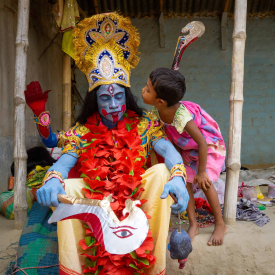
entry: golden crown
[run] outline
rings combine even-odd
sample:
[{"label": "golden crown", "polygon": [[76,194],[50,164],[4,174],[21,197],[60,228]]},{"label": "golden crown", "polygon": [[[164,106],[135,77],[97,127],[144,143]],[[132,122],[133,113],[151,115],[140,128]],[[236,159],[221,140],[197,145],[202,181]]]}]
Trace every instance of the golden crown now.
[{"label": "golden crown", "polygon": [[135,68],[139,61],[138,53],[138,49],[140,42],[140,38],[136,28],[131,24],[130,19],[126,18],[115,13],[97,15],[84,19],[75,27],[73,36],[74,38],[73,42],[76,50],[75,58],[76,64],[82,72],[84,72],[89,83],[89,91],[100,85],[115,83],[128,87],[130,87],[130,72],[131,68]]}]

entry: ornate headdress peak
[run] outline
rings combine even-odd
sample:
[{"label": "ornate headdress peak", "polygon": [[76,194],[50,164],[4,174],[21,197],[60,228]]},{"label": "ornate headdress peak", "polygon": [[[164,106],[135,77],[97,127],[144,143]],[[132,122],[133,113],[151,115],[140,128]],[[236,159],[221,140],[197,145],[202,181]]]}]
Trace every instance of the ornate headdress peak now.
[{"label": "ornate headdress peak", "polygon": [[100,85],[116,83],[130,88],[130,80],[129,82],[131,68],[135,68],[139,61],[138,53],[138,49],[140,42],[140,38],[136,28],[131,24],[130,19],[123,17],[116,13],[109,13],[92,16],[81,21],[74,30],[74,40],[73,40],[76,52],[75,57],[76,64],[81,71],[85,73],[89,84],[89,91]]}]

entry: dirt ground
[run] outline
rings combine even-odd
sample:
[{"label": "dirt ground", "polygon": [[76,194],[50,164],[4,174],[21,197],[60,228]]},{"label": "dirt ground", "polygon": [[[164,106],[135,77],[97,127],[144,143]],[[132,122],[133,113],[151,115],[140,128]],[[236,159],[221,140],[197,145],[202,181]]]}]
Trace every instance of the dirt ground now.
[{"label": "dirt ground", "polygon": [[14,220],[7,220],[1,213],[0,215],[0,274],[4,274],[6,269],[8,265],[11,260],[15,259],[15,257],[11,256],[16,254],[16,252],[15,248],[19,245],[17,244],[10,246],[11,244],[16,243],[18,242],[21,234],[21,230],[15,230],[14,227]]},{"label": "dirt ground", "polygon": [[[274,275],[275,273],[275,207],[265,209],[266,214],[270,217],[270,222],[261,228],[252,222],[237,222],[232,226],[228,226],[228,231],[225,238],[224,243],[221,247],[211,247],[207,246],[207,242],[213,230],[214,226],[207,227],[200,230],[200,234],[195,239],[193,245],[193,250],[188,259],[186,266],[183,270],[179,270],[177,261],[171,259],[169,251],[167,249],[167,266],[166,275],[232,275]],[[18,241],[21,233],[20,231],[14,229],[14,221],[7,220],[4,216],[0,215],[0,274],[4,274],[4,271],[8,265],[10,259],[4,260],[2,258],[15,253],[15,249],[6,249],[10,244]],[[183,228],[187,231],[188,225],[184,223]],[[177,220],[173,216],[172,221]]]},{"label": "dirt ground", "polygon": [[[231,226],[227,226],[228,230],[224,240],[224,244],[219,247],[213,247],[207,246],[207,242],[214,228],[213,225],[209,227],[200,229],[200,234],[195,237],[193,244],[193,250],[189,257],[186,265],[183,270],[178,269],[178,264],[176,260],[171,260],[169,250],[167,256],[167,266],[166,275],[226,275],[275,275],[275,269],[275,207],[269,207],[264,211],[270,218],[270,222],[262,227],[257,226],[252,222],[245,222],[237,221],[235,225]],[[264,195],[267,196],[267,187],[260,188]],[[182,229],[187,230],[188,225],[184,224]],[[172,217],[172,221],[176,221],[176,217]]]}]

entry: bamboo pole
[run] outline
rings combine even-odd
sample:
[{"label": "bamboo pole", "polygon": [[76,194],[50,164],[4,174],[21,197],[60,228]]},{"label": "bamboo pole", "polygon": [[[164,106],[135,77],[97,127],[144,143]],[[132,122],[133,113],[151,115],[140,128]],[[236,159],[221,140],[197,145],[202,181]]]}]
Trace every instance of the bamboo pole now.
[{"label": "bamboo pole", "polygon": [[29,10],[30,0],[18,0],[18,7],[17,32],[15,46],[16,44],[15,71],[14,96],[13,105],[14,103],[14,150],[15,180],[14,205],[15,225],[15,229],[22,229],[27,217],[27,210],[28,208],[26,198],[26,189],[27,167],[27,158],[25,142],[25,101],[24,92],[26,85],[27,50],[28,46],[29,14]]},{"label": "bamboo pole", "polygon": [[228,12],[229,2],[229,0],[226,0],[225,3],[224,12]]},{"label": "bamboo pole", "polygon": [[240,165],[241,142],[242,120],[243,94],[244,64],[244,58],[246,34],[247,3],[247,0],[236,0],[235,3],[234,19],[233,44],[232,62],[231,81],[230,106],[229,136],[228,151],[226,181],[224,211],[224,219],[227,224],[234,224],[236,219],[237,194],[238,188]]},{"label": "bamboo pole", "polygon": [[63,59],[63,83],[62,87],[63,95],[63,103],[62,122],[62,126],[63,130],[68,130],[71,126],[71,58],[68,54],[64,54]]},{"label": "bamboo pole", "polygon": [[95,14],[99,14],[99,11],[98,4],[97,0],[93,0],[95,10]]},{"label": "bamboo pole", "polygon": [[159,1],[160,9],[160,13],[163,12],[163,0],[161,0]]}]

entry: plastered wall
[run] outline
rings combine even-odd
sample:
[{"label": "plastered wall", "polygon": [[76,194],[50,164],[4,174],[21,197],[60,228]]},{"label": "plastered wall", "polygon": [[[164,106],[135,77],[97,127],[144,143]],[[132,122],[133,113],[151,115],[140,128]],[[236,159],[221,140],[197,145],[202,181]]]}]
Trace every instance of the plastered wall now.
[{"label": "plastered wall", "polygon": [[[139,65],[132,72],[131,80],[132,92],[138,96],[140,104],[147,108],[143,103],[140,95],[142,87],[144,86],[151,71],[158,67],[171,67],[175,47],[180,30],[190,21],[199,20],[205,24],[206,30],[205,34],[191,45],[183,54],[180,70],[186,79],[187,92],[184,100],[194,102],[200,105],[218,122],[226,143],[228,145],[229,105],[231,70],[233,20],[228,21],[227,50],[221,50],[221,31],[220,20],[215,18],[193,18],[187,19],[171,18],[165,20],[165,48],[160,48],[159,39],[159,28],[157,19],[132,19],[132,23],[138,28],[141,37],[140,52],[141,59]],[[247,35],[245,57],[244,96],[242,146],[241,158],[242,164],[264,164],[275,163],[275,148],[274,144],[275,130],[275,25],[274,17],[261,19],[247,20]],[[77,72],[77,85],[83,96],[88,88],[86,79],[81,72]]]},{"label": "plastered wall", "polygon": [[[27,84],[33,81],[39,81],[42,87],[43,91],[51,89],[47,106],[47,110],[51,111],[52,119],[52,127],[54,131],[61,130],[62,124],[62,66],[61,35],[56,39],[40,60],[38,60],[42,53],[54,37],[58,31],[55,26],[54,18],[51,14],[51,7],[46,0],[32,0],[30,8],[29,43],[27,61]],[[0,0],[0,119],[0,192],[7,190],[8,184],[8,178],[10,175],[10,167],[13,161],[13,103],[14,81],[15,43],[17,22],[17,1],[13,0]],[[32,113],[26,105],[26,142],[27,149],[35,146],[40,145],[40,139],[32,119]]]}]

